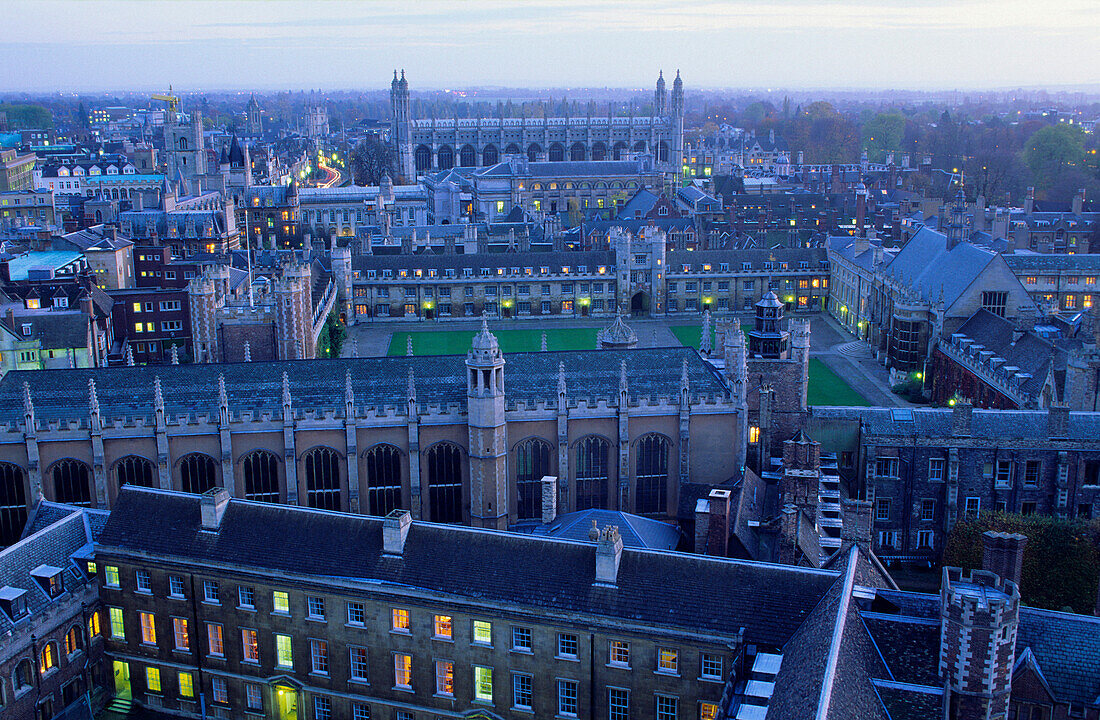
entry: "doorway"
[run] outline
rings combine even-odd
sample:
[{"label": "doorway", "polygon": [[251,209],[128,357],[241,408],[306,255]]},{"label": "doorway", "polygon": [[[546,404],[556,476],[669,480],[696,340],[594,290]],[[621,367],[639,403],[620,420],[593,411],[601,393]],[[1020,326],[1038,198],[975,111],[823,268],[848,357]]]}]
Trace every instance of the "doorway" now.
[{"label": "doorway", "polygon": [[296,689],[283,685],[277,685],[275,688],[275,697],[278,720],[298,720],[298,698]]},{"label": "doorway", "polygon": [[116,698],[127,700],[132,699],[132,693],[128,663],[116,660],[113,663],[114,685]]},{"label": "doorway", "polygon": [[650,310],[650,299],[648,294],[644,292],[637,292],[631,299],[631,310],[632,314],[645,313]]}]

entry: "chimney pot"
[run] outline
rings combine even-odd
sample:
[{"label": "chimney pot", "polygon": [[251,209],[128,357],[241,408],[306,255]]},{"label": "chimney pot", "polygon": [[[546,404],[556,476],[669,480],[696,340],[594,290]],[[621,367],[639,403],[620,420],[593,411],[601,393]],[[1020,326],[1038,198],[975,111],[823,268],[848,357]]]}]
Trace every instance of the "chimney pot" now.
[{"label": "chimney pot", "polygon": [[224,488],[211,488],[200,496],[201,525],[202,530],[214,532],[218,531],[230,498],[228,491]]},{"label": "chimney pot", "polygon": [[623,548],[623,543],[617,526],[605,526],[600,533],[596,549],[596,584],[601,585],[615,586]]},{"label": "chimney pot", "polygon": [[728,548],[730,525],[731,491],[723,489],[712,489],[709,494],[708,549],[707,555],[726,557],[728,553]]},{"label": "chimney pot", "polygon": [[558,478],[555,476],[543,476],[541,480],[542,502],[542,524],[549,524],[555,521],[557,513],[557,486]]},{"label": "chimney pot", "polygon": [[411,512],[404,510],[394,509],[385,517],[383,523],[383,555],[402,556],[405,543],[411,523]]},{"label": "chimney pot", "polygon": [[1069,434],[1069,417],[1070,409],[1067,403],[1052,403],[1048,410],[1048,437],[1052,439],[1059,438],[1067,438]]},{"label": "chimney pot", "polygon": [[871,502],[864,500],[842,500],[842,507],[841,552],[846,552],[852,545],[857,545],[866,550],[870,550],[873,534],[873,507]]}]

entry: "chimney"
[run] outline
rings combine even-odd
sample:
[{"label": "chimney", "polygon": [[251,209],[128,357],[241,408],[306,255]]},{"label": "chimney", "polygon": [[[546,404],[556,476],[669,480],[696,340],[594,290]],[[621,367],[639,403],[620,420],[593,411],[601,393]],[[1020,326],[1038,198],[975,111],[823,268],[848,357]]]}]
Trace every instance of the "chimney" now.
[{"label": "chimney", "polygon": [[385,516],[383,523],[383,555],[402,557],[405,543],[411,523],[411,513],[405,510],[395,509]]},{"label": "chimney", "polygon": [[614,526],[605,526],[600,533],[596,549],[596,584],[600,585],[615,586],[623,548],[623,543],[618,528]]},{"label": "chimney", "polygon": [[722,557],[727,557],[730,526],[731,491],[722,489],[712,489],[709,494],[709,510],[707,555]]},{"label": "chimney", "polygon": [[969,399],[959,398],[954,406],[952,414],[952,435],[956,437],[966,437],[971,435],[971,426],[973,407]]},{"label": "chimney", "polygon": [[1027,188],[1024,206],[1025,215],[1032,215],[1034,208],[1035,189],[1032,185]]},{"label": "chimney", "polygon": [[1080,188],[1074,196],[1072,202],[1072,211],[1074,215],[1080,216],[1083,212],[1086,191],[1085,188]]},{"label": "chimney", "polygon": [[866,551],[870,551],[873,535],[873,506],[871,502],[863,500],[842,500],[841,505],[842,524],[840,552],[845,553],[854,545]]},{"label": "chimney", "polygon": [[1069,405],[1065,403],[1053,402],[1048,409],[1048,417],[1047,421],[1048,429],[1048,437],[1051,439],[1068,438],[1069,432],[1069,416],[1070,410]]},{"label": "chimney", "polygon": [[697,501],[694,514],[695,518],[695,526],[693,551],[697,554],[707,554],[709,535],[710,511],[710,502],[705,498],[699,498]]},{"label": "chimney", "polygon": [[206,491],[200,497],[201,527],[203,531],[218,532],[222,520],[229,501],[230,495],[226,489],[216,487]]},{"label": "chimney", "polygon": [[994,573],[1004,580],[1008,580],[1019,586],[1021,581],[1024,552],[1028,539],[1024,534],[987,531],[982,534],[982,543],[983,551],[982,566],[983,570]]},{"label": "chimney", "polygon": [[556,519],[557,511],[557,486],[558,478],[555,476],[543,476],[541,480],[541,486],[542,506],[541,508],[543,524],[550,524]]},{"label": "chimney", "polygon": [[133,197],[132,205],[132,209],[136,211],[140,211],[144,210],[144,197],[144,193],[139,190]]}]

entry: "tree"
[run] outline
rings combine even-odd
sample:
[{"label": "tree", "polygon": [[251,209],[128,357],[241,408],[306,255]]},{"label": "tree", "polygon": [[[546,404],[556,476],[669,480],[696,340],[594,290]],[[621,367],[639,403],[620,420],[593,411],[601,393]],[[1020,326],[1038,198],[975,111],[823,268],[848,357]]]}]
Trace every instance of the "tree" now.
[{"label": "tree", "polygon": [[392,149],[376,136],[368,136],[365,140],[358,144],[352,152],[350,160],[350,165],[356,185],[365,186],[378,185],[385,174],[394,175],[395,158]]},{"label": "tree", "polygon": [[1048,189],[1054,186],[1065,171],[1072,169],[1080,170],[1085,158],[1084,133],[1077,125],[1058,124],[1044,127],[1033,134],[1027,142],[1024,152],[1024,158],[1034,177],[1037,188]]},{"label": "tree", "polygon": [[347,335],[347,328],[340,319],[335,307],[329,314],[319,335],[316,351],[317,358],[339,358]]},{"label": "tree", "polygon": [[906,129],[906,120],[900,113],[880,113],[864,124],[862,134],[862,146],[868,153],[869,160],[873,162],[884,162],[887,154],[900,152]]}]

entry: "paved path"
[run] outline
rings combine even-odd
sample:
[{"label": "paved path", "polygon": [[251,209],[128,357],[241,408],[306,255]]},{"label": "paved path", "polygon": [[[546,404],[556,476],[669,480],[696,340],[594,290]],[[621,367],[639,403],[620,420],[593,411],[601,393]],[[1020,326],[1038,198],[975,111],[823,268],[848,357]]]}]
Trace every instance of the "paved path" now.
[{"label": "paved path", "polygon": [[[912,405],[906,399],[892,392],[888,379],[888,371],[874,359],[866,343],[855,338],[826,313],[820,313],[811,323],[811,356],[819,359],[847,382],[873,405],[891,407]],[[815,344],[815,335],[819,342]]]}]

